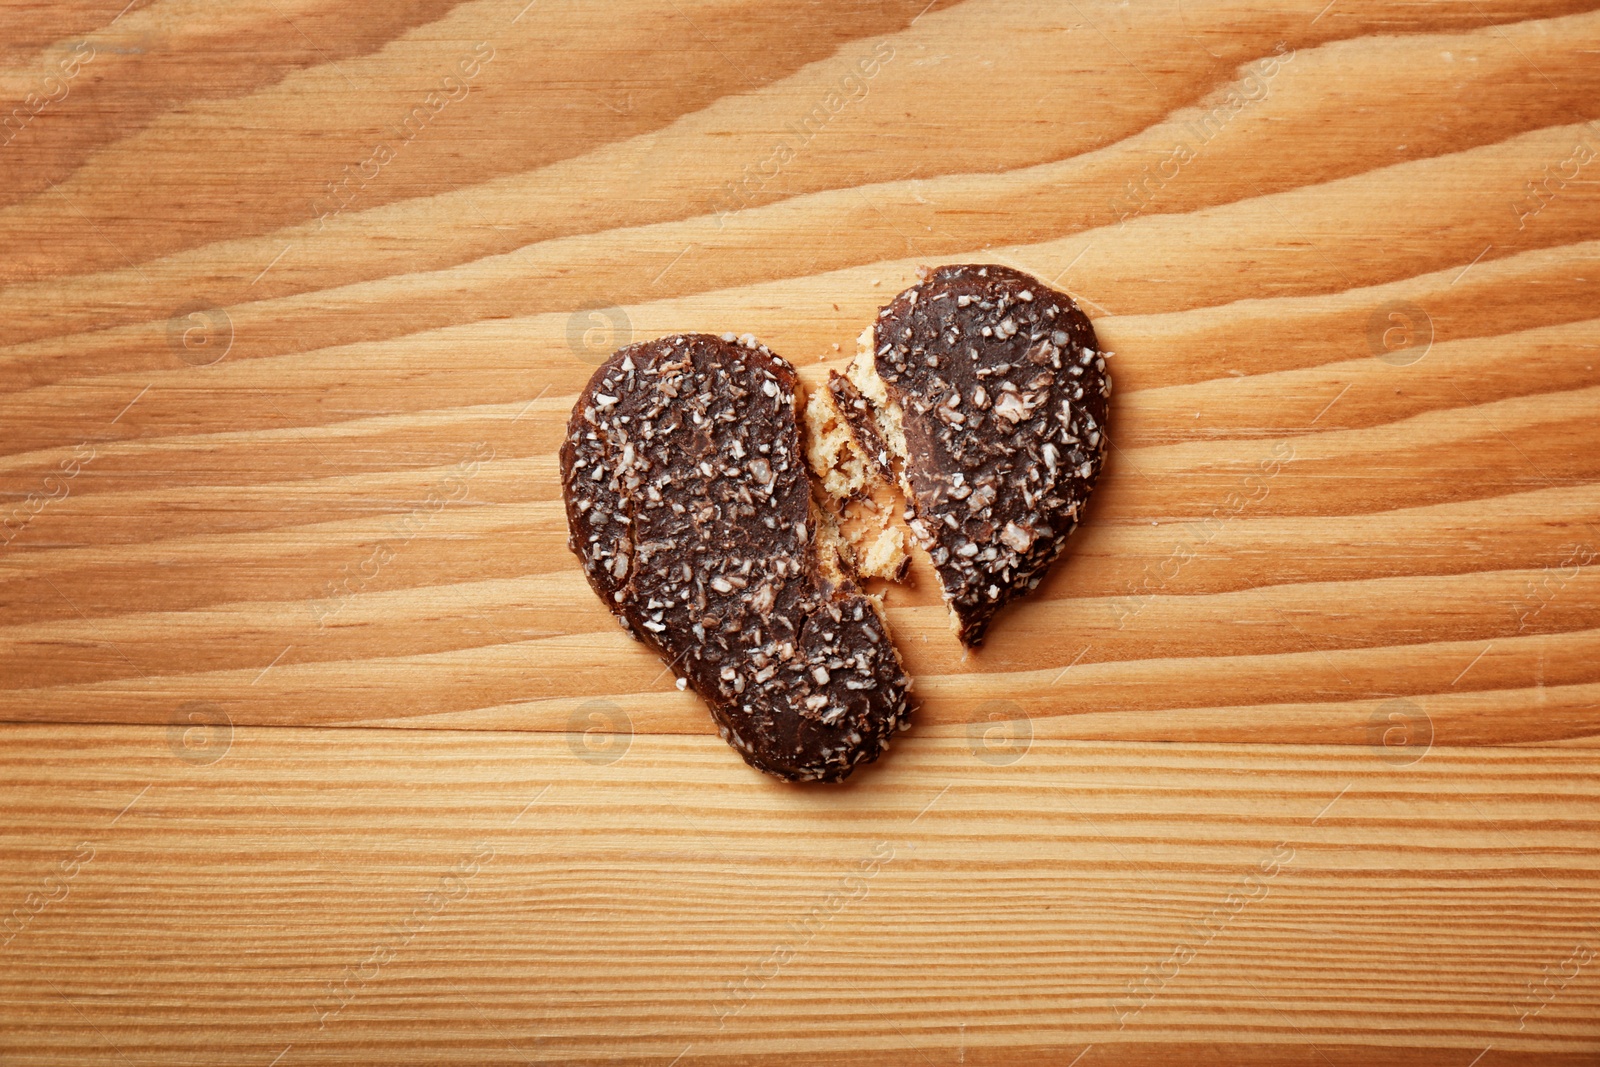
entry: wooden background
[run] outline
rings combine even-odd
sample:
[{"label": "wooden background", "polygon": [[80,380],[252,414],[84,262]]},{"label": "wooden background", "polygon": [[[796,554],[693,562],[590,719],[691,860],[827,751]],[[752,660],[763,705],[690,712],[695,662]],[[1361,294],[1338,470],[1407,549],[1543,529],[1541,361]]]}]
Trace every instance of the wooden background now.
[{"label": "wooden background", "polygon": [[[614,1063],[1482,1065],[1600,1062],[1600,192],[1600,8],[1550,0],[867,2],[421,0],[354,6],[329,0],[66,0],[0,8],[0,15],[0,660],[0,1064]],[[554,455],[573,395],[612,346],[674,330],[753,331],[816,380],[921,264],[1012,263],[1080,296],[1114,357],[1113,457],[1071,557],[970,656],[955,646],[926,572],[888,606],[925,706],[891,756],[841,788],[794,788],[757,776],[714,735],[701,704],[613,624],[566,550]]]}]

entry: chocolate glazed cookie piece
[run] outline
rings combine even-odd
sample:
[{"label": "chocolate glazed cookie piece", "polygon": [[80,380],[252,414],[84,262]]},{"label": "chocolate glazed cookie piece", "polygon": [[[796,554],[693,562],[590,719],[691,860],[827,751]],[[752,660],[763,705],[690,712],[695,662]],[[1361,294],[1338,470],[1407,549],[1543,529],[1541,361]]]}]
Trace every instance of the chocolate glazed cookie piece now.
[{"label": "chocolate glazed cookie piece", "polygon": [[813,504],[799,435],[796,376],[792,366],[763,346],[694,333],[623,347],[598,369],[578,400],[559,456],[572,550],[578,554],[590,583],[628,631],[653,649],[708,703],[722,737],[752,765],[782,779],[835,781],[882,754],[895,730],[908,724],[908,682],[877,601],[859,592],[840,567],[831,527]]},{"label": "chocolate glazed cookie piece", "polygon": [[886,306],[862,338],[863,350],[849,370],[853,381],[875,407],[885,439],[899,461],[911,528],[929,553],[940,579],[958,637],[969,646],[981,644],[989,621],[1002,606],[1037,587],[1076,526],[1103,464],[1110,380],[1091,323],[1070,298],[1017,271],[993,265],[944,266]]}]

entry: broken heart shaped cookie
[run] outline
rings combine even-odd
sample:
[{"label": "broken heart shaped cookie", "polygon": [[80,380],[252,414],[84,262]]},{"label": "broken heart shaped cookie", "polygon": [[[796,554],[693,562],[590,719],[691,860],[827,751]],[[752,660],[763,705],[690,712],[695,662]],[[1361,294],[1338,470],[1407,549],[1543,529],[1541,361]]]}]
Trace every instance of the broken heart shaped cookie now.
[{"label": "broken heart shaped cookie", "polygon": [[[857,588],[856,576],[903,577],[908,562],[901,530],[884,522],[867,545],[844,543],[836,517],[852,499],[881,514],[873,499],[898,482],[910,528],[930,557],[961,642],[976,647],[999,609],[1037,587],[1075,529],[1104,464],[1111,381],[1091,323],[1071,299],[1018,271],[992,265],[942,267],[879,311],[846,375],[831,374],[805,407],[807,446],[802,452],[798,379],[791,365],[751,338],[679,335],[622,348],[600,367],[578,399],[559,458],[571,540],[591,585],[628,631],[657,652],[707,702],[722,737],[755,767],[783,779],[838,781],[879,756],[909,719],[909,683],[878,599]],[[834,507],[818,508],[806,462],[816,471],[818,494]]]},{"label": "broken heart shaped cookie", "polygon": [[877,599],[860,592],[844,569],[832,519],[814,505],[800,440],[797,377],[790,364],[754,340],[689,333],[620,348],[600,367],[578,399],[559,458],[572,550],[579,556],[588,581],[628,631],[656,652],[707,702],[722,737],[756,768],[783,779],[837,781],[886,750],[894,731],[909,724],[909,684]]},{"label": "broken heart shaped cookie", "polygon": [[[834,483],[855,492],[886,465],[873,462],[880,440],[893,459],[913,533],[931,557],[959,639],[971,647],[981,643],[991,619],[1003,606],[1036,588],[1076,527],[1099,476],[1107,449],[1106,425],[1111,383],[1092,325],[1071,298],[1016,270],[991,264],[941,267],[883,308],[860,340],[861,350],[847,372],[853,391],[876,414],[877,436],[853,434],[851,449],[836,449],[856,461],[841,467]],[[814,400],[838,410],[837,425],[851,430],[842,389],[829,389]]]}]

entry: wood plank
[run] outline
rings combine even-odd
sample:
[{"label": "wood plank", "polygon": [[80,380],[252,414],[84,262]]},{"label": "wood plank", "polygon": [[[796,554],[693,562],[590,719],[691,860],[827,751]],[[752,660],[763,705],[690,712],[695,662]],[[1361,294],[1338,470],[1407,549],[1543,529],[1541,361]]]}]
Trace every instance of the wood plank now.
[{"label": "wood plank", "polygon": [[[1591,452],[1569,445],[1591,428],[1590,320],[1485,337],[1463,322],[1460,340],[1440,340],[1415,367],[1395,368],[1366,355],[1313,368],[1140,387],[1139,336],[1165,336],[1145,362],[1167,377],[1184,338],[1218,332],[1220,314],[1171,338],[1178,316],[1147,316],[1117,342],[1135,385],[1120,399],[1120,445],[1091,527],[1041,595],[1000,623],[1020,637],[964,660],[946,638],[931,581],[890,596],[899,631],[931,639],[910,646],[933,719],[973,714],[976,702],[951,703],[950,673],[1000,676],[1042,695],[1030,673],[1055,676],[1088,645],[1088,664],[1129,660],[1136,671],[1115,679],[1148,698],[1138,736],[1196,737],[1194,719],[1173,720],[1168,707],[1215,705],[1198,671],[1208,652],[1287,657],[1256,692],[1235,688],[1238,703],[1333,702],[1312,726],[1296,715],[1268,736],[1279,742],[1350,734],[1381,696],[1455,693],[1462,668],[1490,643],[1550,634],[1517,660],[1488,659],[1468,688],[1517,692],[1597,680],[1578,633],[1596,625],[1590,575],[1595,517]],[[390,416],[315,432],[376,457],[375,444],[422,449],[420,468],[260,482],[258,438],[248,433],[141,443],[90,467],[47,518],[70,548],[19,540],[7,593],[17,668],[7,701],[14,717],[163,721],[177,698],[217,699],[243,722],[409,721],[519,727],[541,720],[523,701],[611,695],[654,705],[660,697],[630,696],[664,681],[652,658],[619,637],[584,588],[564,550],[549,459],[500,455],[517,412],[558,425],[564,400],[417,421]],[[418,501],[455,468],[428,428],[443,425],[467,456],[476,435],[497,451],[472,480],[469,506],[420,510]],[[406,519],[426,514],[399,567],[332,596],[326,591]],[[1519,280],[1546,292],[1544,252],[1483,266],[1483,284],[1507,302]],[[1312,323],[1304,346],[1355,316],[1339,298],[1280,298],[1282,315]],[[1578,721],[1552,723],[1530,707],[1522,726],[1493,731],[1498,741],[1570,736],[1592,727],[1594,706],[1582,702]],[[1106,694],[1071,686],[1051,692],[1038,714],[1082,713]],[[1289,454],[1263,499],[1240,505],[1236,493],[1263,460]],[[1340,665],[1332,655],[1362,648],[1410,654]],[[274,433],[300,456],[328,450],[294,430]],[[1348,614],[1348,602],[1389,603],[1400,597],[1405,612]],[[332,683],[355,696],[318,715],[314,705]],[[179,501],[172,538],[147,520]],[[1444,273],[1416,282],[1418,295],[1452,289]],[[1165,699],[1148,689],[1152,668],[1173,678]],[[1231,426],[1194,429],[1193,409]],[[705,728],[692,703],[678,729]],[[1066,625],[1081,637],[1069,646],[1051,638]],[[1354,682],[1372,661],[1392,665]],[[1254,722],[1230,739],[1257,736]],[[1260,322],[1252,309],[1239,336]],[[17,468],[41,480],[49,468]],[[1101,320],[1109,337],[1122,319]]]},{"label": "wood plank", "polygon": [[0,1052],[20,1063],[238,1063],[487,1062],[862,1062],[1079,1063],[1469,1063],[1583,1063],[1600,1036],[1595,964],[1525,1000],[1579,946],[1595,947],[1600,896],[1600,799],[1592,750],[1436,747],[1409,765],[1379,748],[1070,743],[1037,737],[1009,763],[974,755],[961,728],[916,730],[874,771],[835,791],[781,786],[729,763],[717,739],[633,733],[587,749],[582,735],[234,729],[183,739],[153,727],[11,727],[0,746],[0,895],[12,915],[30,892],[53,896],[0,947]]}]

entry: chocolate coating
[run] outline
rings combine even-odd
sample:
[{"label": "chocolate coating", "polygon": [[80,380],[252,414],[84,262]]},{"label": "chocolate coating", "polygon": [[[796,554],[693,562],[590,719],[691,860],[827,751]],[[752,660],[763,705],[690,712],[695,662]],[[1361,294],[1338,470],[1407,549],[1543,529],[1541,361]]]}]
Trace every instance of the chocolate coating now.
[{"label": "chocolate coating", "polygon": [[589,582],[629,632],[657,652],[708,704],[721,736],[753,766],[783,779],[836,781],[879,756],[909,717],[908,681],[876,601],[862,594],[824,553],[799,435],[795,370],[764,346],[694,333],[623,347],[599,367],[575,406],[559,457],[570,537]]},{"label": "chocolate coating", "polygon": [[891,402],[899,408],[905,439],[904,475],[913,531],[929,551],[964,644],[979,645],[996,611],[1038,586],[1077,524],[1102,468],[1108,443],[1105,435],[1111,385],[1091,322],[1069,297],[1018,271],[995,265],[942,266],[880,311],[873,332],[873,364]]}]

